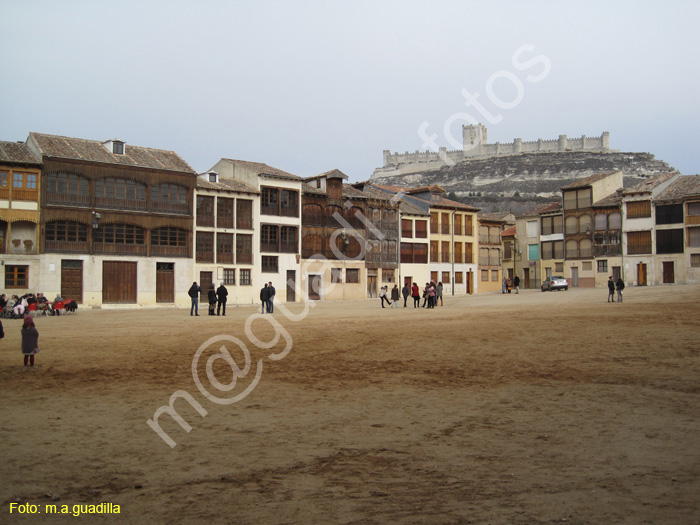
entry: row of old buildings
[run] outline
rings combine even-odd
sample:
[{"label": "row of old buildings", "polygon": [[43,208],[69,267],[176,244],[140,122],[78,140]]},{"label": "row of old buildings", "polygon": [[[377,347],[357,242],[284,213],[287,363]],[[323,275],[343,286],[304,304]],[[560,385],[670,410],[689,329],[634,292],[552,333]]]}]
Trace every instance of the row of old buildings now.
[{"label": "row of old buildings", "polygon": [[539,288],[543,280],[552,275],[565,276],[572,287],[604,287],[609,277],[622,278],[628,286],[700,283],[700,176],[683,176],[677,173],[664,174],[651,177],[632,187],[624,188],[622,171],[596,174],[563,187],[561,200],[540,206],[516,218],[515,224],[502,231],[504,251],[503,269],[506,276],[520,275],[523,288]]},{"label": "row of old buildings", "polygon": [[600,174],[562,189],[563,201],[539,208],[510,222],[502,216],[477,213],[479,209],[445,198],[442,187],[404,188],[364,182],[351,184],[339,169],[305,178],[259,163],[223,158],[200,175],[175,152],[134,146],[117,139],[101,141],[31,133],[25,142],[0,142],[0,241],[5,293],[42,292],[50,296],[59,294],[90,307],[128,305],[188,305],[188,287],[196,280],[205,292],[212,283],[227,285],[230,304],[255,304],[263,283],[274,282],[278,301],[363,299],[377,296],[380,287],[406,283],[442,282],[445,294],[461,295],[500,290],[503,275],[521,275],[521,286],[535,288],[548,275],[565,274],[575,286],[601,285],[609,273],[622,275],[631,285],[697,281],[700,222],[696,222],[700,198],[687,181],[698,177],[663,176],[622,192],[622,174]]},{"label": "row of old buildings", "polygon": [[278,301],[298,301],[305,298],[334,300],[376,297],[381,287],[411,283],[442,282],[447,293],[467,294],[498,289],[501,277],[500,235],[504,222],[495,218],[479,222],[476,208],[446,199],[441,188],[416,188],[397,196],[400,189],[364,183],[347,184],[347,176],[337,170],[305,178],[260,163],[222,158],[207,172],[199,174],[175,152],[135,146],[118,139],[103,141],[30,133],[25,142],[0,142],[0,243],[5,293],[42,292],[49,296],[59,294],[90,307],[117,305],[188,305],[188,287],[196,280],[205,292],[212,283],[227,285],[230,304],[255,304],[263,283],[274,282]]}]

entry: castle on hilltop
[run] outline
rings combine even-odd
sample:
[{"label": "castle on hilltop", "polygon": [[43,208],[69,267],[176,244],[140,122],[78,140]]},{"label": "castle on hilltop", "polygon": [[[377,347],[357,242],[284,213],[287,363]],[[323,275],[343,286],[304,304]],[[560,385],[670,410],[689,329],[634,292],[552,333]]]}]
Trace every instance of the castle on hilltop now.
[{"label": "castle on hilltop", "polygon": [[520,138],[516,138],[512,143],[487,143],[487,129],[483,124],[462,126],[463,145],[462,149],[449,151],[444,147],[440,147],[438,152],[431,151],[408,153],[393,153],[389,150],[383,150],[383,166],[375,170],[372,177],[382,177],[394,175],[400,175],[437,169],[445,165],[453,165],[471,159],[544,152],[588,151],[602,153],[614,151],[609,149],[609,132],[604,132],[598,137],[583,137],[570,139],[565,135],[559,135],[559,139],[530,141],[524,141]]}]

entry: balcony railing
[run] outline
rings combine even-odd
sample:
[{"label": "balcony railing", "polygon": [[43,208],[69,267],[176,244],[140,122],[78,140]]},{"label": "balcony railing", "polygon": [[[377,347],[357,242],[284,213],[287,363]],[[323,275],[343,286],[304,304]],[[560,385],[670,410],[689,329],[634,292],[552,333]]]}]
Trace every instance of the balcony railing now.
[{"label": "balcony railing", "polygon": [[252,230],[253,228],[253,220],[251,219],[244,219],[238,218],[236,222],[236,228],[241,229],[245,229]]},{"label": "balcony railing", "polygon": [[606,245],[594,245],[594,252],[596,257],[603,256],[617,256],[621,255],[621,244],[610,244]]},{"label": "balcony railing", "polygon": [[38,201],[38,191],[35,189],[23,189],[13,188],[12,195],[13,200]]},{"label": "balcony railing", "polygon": [[151,201],[151,211],[158,213],[167,213],[172,214],[187,215],[190,213],[188,204],[174,203],[169,202]]},{"label": "balcony railing", "polygon": [[151,245],[151,256],[164,256],[187,257],[188,255],[187,246],[173,246]]},{"label": "balcony railing", "polygon": [[95,196],[95,206],[101,208],[122,209],[140,211],[146,211],[147,207],[147,202],[144,200],[128,199],[112,198],[114,197]]},{"label": "balcony railing", "polygon": [[234,223],[233,216],[217,216],[217,227],[220,228],[232,228],[234,227]]},{"label": "balcony railing", "polygon": [[146,255],[146,244],[128,244],[106,243],[96,242],[94,245],[94,250],[96,254],[109,254],[132,255]]},{"label": "balcony railing", "polygon": [[252,260],[253,258],[252,253],[238,253],[237,252],[236,257],[237,264],[252,264]]},{"label": "balcony railing", "polygon": [[89,253],[89,243],[86,241],[52,241],[46,240],[44,250],[47,252],[58,252],[81,253]]},{"label": "balcony railing", "polygon": [[207,227],[213,227],[214,225],[214,216],[212,215],[197,215],[196,221],[196,225],[198,226]]},{"label": "balcony railing", "polygon": [[90,207],[90,195],[67,194],[48,192],[46,194],[46,200],[47,204],[52,204],[70,206]]},{"label": "balcony railing", "polygon": [[214,252],[212,251],[197,251],[196,254],[196,262],[207,263],[213,263],[214,261]]}]

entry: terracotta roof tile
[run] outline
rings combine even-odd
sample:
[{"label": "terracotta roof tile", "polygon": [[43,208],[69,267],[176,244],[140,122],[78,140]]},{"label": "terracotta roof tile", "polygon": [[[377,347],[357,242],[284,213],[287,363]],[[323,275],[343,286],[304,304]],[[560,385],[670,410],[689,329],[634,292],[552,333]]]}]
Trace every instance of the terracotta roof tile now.
[{"label": "terracotta roof tile", "polygon": [[634,194],[651,192],[655,187],[673,177],[677,175],[677,173],[667,173],[654,176],[644,180],[636,185],[626,189],[623,191],[623,195],[629,195]]},{"label": "terracotta roof tile", "polygon": [[274,178],[290,180],[302,180],[302,178],[298,176],[270,166],[266,164],[257,162],[247,161],[232,159],[222,159],[244,168],[255,172],[259,175],[263,175]]},{"label": "terracotta roof tile", "polygon": [[679,202],[688,198],[695,198],[700,197],[700,175],[690,175],[688,176],[681,176],[655,198],[653,202],[656,203],[666,203]]},{"label": "terracotta roof tile", "polygon": [[245,183],[236,179],[219,179],[219,181],[215,183],[206,180],[201,177],[197,177],[197,188],[224,191],[253,194],[260,194],[260,191]]},{"label": "terracotta roof tile", "polygon": [[582,179],[577,180],[561,188],[561,190],[568,190],[582,188],[590,186],[595,182],[615,173],[617,171],[610,171],[608,172],[598,173]]},{"label": "terracotta roof tile", "polygon": [[190,173],[195,173],[192,167],[173,151],[134,146],[126,144],[124,155],[118,155],[111,152],[100,141],[67,137],[37,133],[31,132],[28,140],[33,140],[43,156],[96,162],[181,172]]},{"label": "terracotta roof tile", "polygon": [[0,141],[0,163],[7,164],[15,164],[35,166],[40,166],[41,162],[32,154],[24,142],[12,142]]}]

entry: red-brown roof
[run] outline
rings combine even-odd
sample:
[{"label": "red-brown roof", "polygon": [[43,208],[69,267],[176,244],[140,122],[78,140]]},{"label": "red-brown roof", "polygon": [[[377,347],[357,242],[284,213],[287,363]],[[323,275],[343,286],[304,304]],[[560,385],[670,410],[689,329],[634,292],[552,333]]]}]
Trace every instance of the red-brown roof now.
[{"label": "red-brown roof", "polygon": [[0,141],[0,163],[7,164],[13,164],[29,166],[40,166],[41,162],[34,156],[23,142],[12,142]]},{"label": "red-brown roof", "polygon": [[259,175],[263,175],[274,178],[290,180],[302,180],[302,178],[298,176],[270,166],[263,163],[233,159],[222,159],[241,167],[255,172]]}]

